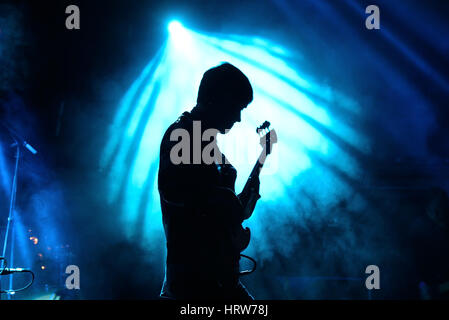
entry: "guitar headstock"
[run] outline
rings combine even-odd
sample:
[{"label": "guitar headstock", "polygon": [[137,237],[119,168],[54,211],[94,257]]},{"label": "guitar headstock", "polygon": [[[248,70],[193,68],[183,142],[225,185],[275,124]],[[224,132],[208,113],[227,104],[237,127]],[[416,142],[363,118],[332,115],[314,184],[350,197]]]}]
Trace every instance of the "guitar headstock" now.
[{"label": "guitar headstock", "polygon": [[266,150],[267,155],[271,153],[272,148],[273,144],[277,143],[277,135],[275,130],[274,129],[270,129],[270,122],[266,121],[256,129],[257,132],[260,136],[260,143],[262,147]]}]

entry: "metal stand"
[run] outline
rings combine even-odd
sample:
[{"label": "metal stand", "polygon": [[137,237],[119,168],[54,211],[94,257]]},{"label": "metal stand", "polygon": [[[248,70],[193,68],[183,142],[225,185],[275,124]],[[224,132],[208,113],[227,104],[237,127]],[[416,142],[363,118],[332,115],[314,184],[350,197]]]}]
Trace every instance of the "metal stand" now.
[{"label": "metal stand", "polygon": [[[15,245],[14,222],[15,208],[17,189],[17,185],[18,171],[20,155],[20,149],[22,146],[26,149],[33,154],[37,153],[36,149],[35,149],[30,145],[19,135],[15,131],[2,121],[0,121],[0,125],[5,128],[6,128],[14,142],[10,147],[16,147],[16,157],[14,173],[10,199],[9,213],[7,223],[5,235],[2,252],[2,257],[6,258],[6,256],[8,245],[8,239],[10,235],[11,241],[8,263],[12,266],[14,265],[14,249]],[[7,293],[7,299],[10,300],[13,298],[13,276],[11,273],[9,280],[9,289],[10,293]],[[1,259],[0,268],[0,272],[6,267],[6,261]],[[0,291],[1,293],[1,280],[0,282]],[[0,293],[0,300],[2,298]]]},{"label": "metal stand", "polygon": [[[11,243],[9,257],[8,262],[9,260],[10,265],[14,265],[14,248],[15,244],[14,229],[14,213],[16,196],[17,188],[17,179],[18,169],[20,154],[20,146],[18,142],[14,139],[15,143],[12,145],[16,147],[16,157],[12,188],[11,189],[9,212],[3,246],[2,255],[4,257],[6,257],[6,253],[8,241],[9,232],[11,231]],[[13,275],[10,275],[9,282],[9,290],[12,290],[13,286]],[[2,261],[0,270],[6,267],[4,259]],[[7,293],[7,299],[10,300],[12,299],[12,295]],[[1,293],[0,298],[1,300]]]}]

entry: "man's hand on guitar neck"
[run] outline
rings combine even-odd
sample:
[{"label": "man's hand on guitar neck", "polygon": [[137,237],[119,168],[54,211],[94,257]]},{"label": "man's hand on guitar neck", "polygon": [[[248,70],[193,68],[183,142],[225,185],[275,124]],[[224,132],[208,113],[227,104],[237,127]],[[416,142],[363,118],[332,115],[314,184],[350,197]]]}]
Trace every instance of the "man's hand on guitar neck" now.
[{"label": "man's hand on guitar neck", "polygon": [[243,191],[238,196],[242,204],[244,209],[243,216],[243,220],[248,219],[252,214],[255,208],[256,202],[261,197],[259,193],[260,185],[260,181],[258,176],[250,178]]}]

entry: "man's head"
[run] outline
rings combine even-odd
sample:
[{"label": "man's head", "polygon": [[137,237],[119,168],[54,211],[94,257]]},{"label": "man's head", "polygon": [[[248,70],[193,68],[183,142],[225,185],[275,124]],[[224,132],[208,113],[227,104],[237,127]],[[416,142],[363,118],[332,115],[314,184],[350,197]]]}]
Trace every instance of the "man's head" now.
[{"label": "man's head", "polygon": [[204,74],[200,84],[197,101],[197,105],[202,111],[210,125],[217,129],[222,133],[227,129],[231,128],[235,122],[240,122],[240,111],[247,106],[253,100],[253,91],[250,83],[248,79],[239,69],[228,63],[224,63],[216,67],[209,69]]}]

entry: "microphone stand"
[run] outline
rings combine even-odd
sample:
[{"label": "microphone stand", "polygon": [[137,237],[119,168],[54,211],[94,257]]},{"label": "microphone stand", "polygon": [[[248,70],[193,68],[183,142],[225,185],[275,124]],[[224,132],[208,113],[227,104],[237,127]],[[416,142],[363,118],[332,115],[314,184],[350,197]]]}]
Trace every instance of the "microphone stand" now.
[{"label": "microphone stand", "polygon": [[[6,255],[8,240],[9,233],[11,229],[11,243],[9,259],[10,264],[13,265],[14,261],[14,248],[15,244],[14,229],[14,213],[17,191],[17,180],[19,164],[20,154],[20,147],[23,146],[27,149],[33,154],[35,154],[38,152],[22,138],[13,130],[3,122],[0,122],[1,125],[6,128],[14,142],[10,147],[16,147],[16,152],[15,157],[16,159],[12,186],[11,190],[9,211],[2,253],[2,257],[6,258]],[[13,286],[13,277],[14,276],[10,275],[9,282],[9,291],[12,293],[8,293],[7,296],[8,300],[12,300]],[[2,258],[0,266],[2,271],[6,266],[6,262]],[[0,293],[1,291],[1,280],[0,282]],[[0,301],[1,299],[1,292],[0,294]]]}]

